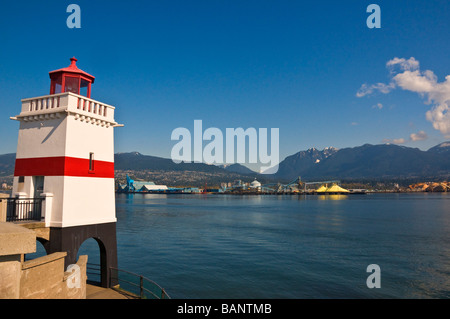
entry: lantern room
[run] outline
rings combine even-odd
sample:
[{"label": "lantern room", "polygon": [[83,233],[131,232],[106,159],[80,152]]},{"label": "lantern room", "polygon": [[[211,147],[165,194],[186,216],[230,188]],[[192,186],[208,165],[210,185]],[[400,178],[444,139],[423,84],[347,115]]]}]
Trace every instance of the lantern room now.
[{"label": "lantern room", "polygon": [[67,92],[70,92],[90,98],[91,94],[91,84],[94,83],[95,77],[85,72],[78,68],[76,64],[77,60],[74,56],[70,59],[71,65],[65,68],[49,72],[49,74],[51,81],[50,94],[55,94]]}]

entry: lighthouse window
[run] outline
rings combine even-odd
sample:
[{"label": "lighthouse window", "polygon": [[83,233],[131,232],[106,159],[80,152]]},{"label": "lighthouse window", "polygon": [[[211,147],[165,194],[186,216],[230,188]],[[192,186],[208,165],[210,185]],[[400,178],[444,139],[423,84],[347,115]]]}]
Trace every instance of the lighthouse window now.
[{"label": "lighthouse window", "polygon": [[79,78],[65,76],[65,92],[71,92],[77,94],[79,94],[79,86],[78,88],[79,82]]},{"label": "lighthouse window", "polygon": [[61,84],[59,83],[55,83],[55,94],[61,93]]},{"label": "lighthouse window", "polygon": [[62,76],[58,76],[53,78],[52,79],[52,90],[51,94],[55,94],[62,93]]},{"label": "lighthouse window", "polygon": [[87,97],[88,95],[88,88],[89,82],[83,79],[81,79],[80,82],[80,92],[79,94]]},{"label": "lighthouse window", "polygon": [[19,176],[18,181],[18,191],[20,192],[24,191],[24,176]]},{"label": "lighthouse window", "polygon": [[92,153],[89,153],[89,170],[92,171],[94,170],[94,153],[90,152]]}]

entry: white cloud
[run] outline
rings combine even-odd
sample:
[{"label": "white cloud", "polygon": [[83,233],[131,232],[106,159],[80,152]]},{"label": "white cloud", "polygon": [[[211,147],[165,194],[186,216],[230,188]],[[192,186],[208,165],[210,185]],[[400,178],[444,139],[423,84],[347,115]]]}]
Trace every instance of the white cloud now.
[{"label": "white cloud", "polygon": [[427,133],[423,131],[419,131],[418,133],[414,133],[410,134],[410,140],[413,141],[419,141],[426,140],[428,137]]},{"label": "white cloud", "polygon": [[393,139],[392,142],[394,144],[404,144],[406,142],[404,138],[400,138],[398,139]]},{"label": "white cloud", "polygon": [[403,144],[407,141],[403,138],[398,138],[396,139],[383,139],[382,142],[388,144]]},{"label": "white cloud", "polygon": [[396,75],[395,75],[393,79],[398,86],[403,89],[423,94],[432,92],[437,84],[437,79],[433,72],[429,71],[422,72],[422,73],[418,70],[414,71],[405,71]]},{"label": "white cloud", "polygon": [[415,70],[419,69],[419,61],[415,60],[414,56],[407,60],[403,58],[399,58],[395,57],[394,59],[390,60],[386,63],[386,67],[390,68],[394,68],[395,66],[399,66],[401,70],[405,71],[410,70]]},{"label": "white cloud", "polygon": [[[444,82],[439,82],[434,72],[429,70],[421,71],[419,67],[419,62],[413,57],[407,60],[403,58],[396,57],[385,64],[390,69],[392,78],[390,84],[379,83],[372,85],[363,84],[356,94],[357,97],[362,97],[377,91],[386,94],[398,87],[404,90],[418,93],[421,97],[426,98],[425,104],[430,104],[433,106],[426,113],[426,119],[432,123],[433,127],[441,132],[446,138],[450,138],[450,75],[446,75]],[[395,69],[400,69],[401,72],[394,71]]]},{"label": "white cloud", "polygon": [[[428,137],[427,133],[423,131],[418,131],[420,132],[410,134],[410,135],[409,141],[413,141],[411,142],[426,140]],[[383,138],[382,143],[391,144],[403,144],[407,142],[407,140],[403,138],[397,138],[395,139],[384,139]]]},{"label": "white cloud", "polygon": [[446,137],[450,137],[450,115],[449,111],[450,105],[450,76],[448,75],[443,82],[438,82],[436,75],[431,71],[428,70],[423,72],[417,71],[412,72],[408,71],[396,75],[394,79],[402,89],[411,91],[420,94],[422,97],[427,98],[426,104],[432,104],[431,109],[426,112],[426,119],[432,123],[433,127]]},{"label": "white cloud", "polygon": [[377,104],[372,106],[372,108],[376,108],[381,109],[383,108],[383,105],[381,103],[377,103]]},{"label": "white cloud", "polygon": [[395,84],[393,83],[389,83],[391,84],[387,85],[383,83],[378,83],[368,86],[367,84],[363,84],[356,94],[357,97],[361,97],[372,94],[374,91],[378,91],[382,93],[386,94],[390,92],[395,88]]}]

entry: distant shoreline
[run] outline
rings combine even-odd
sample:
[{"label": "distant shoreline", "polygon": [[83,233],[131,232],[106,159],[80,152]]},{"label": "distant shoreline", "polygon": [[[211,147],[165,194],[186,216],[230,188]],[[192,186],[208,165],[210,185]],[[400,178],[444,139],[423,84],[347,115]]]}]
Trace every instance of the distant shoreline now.
[{"label": "distant shoreline", "polygon": [[368,190],[365,192],[336,193],[332,193],[302,192],[282,192],[278,193],[274,192],[273,193],[265,192],[196,192],[188,192],[184,193],[180,192],[116,192],[114,193],[118,194],[141,194],[145,195],[149,194],[158,195],[235,195],[239,196],[250,195],[291,195],[289,196],[298,195],[309,195],[313,196],[330,195],[362,195],[371,194],[394,193],[410,194],[423,193],[450,193],[450,192],[411,191],[399,190],[379,190],[375,191],[371,190]]}]

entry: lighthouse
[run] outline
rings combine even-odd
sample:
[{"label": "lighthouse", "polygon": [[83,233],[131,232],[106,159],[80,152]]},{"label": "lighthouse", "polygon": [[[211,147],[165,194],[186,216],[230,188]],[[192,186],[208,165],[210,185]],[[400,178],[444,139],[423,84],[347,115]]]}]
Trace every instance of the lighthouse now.
[{"label": "lighthouse", "polygon": [[67,252],[65,265],[75,264],[79,248],[86,239],[93,238],[97,241],[100,251],[102,286],[109,287],[112,282],[110,277],[111,269],[117,268],[117,255],[114,168],[114,128],[120,126],[114,119],[114,106],[91,99],[91,87],[96,78],[77,67],[77,58],[71,58],[68,67],[49,72],[50,80],[50,95],[23,99],[21,113],[11,118],[20,122],[13,185],[13,196],[19,199],[33,199],[42,201],[40,209],[41,220],[49,230],[49,237],[40,240],[48,254],[59,251]]}]

